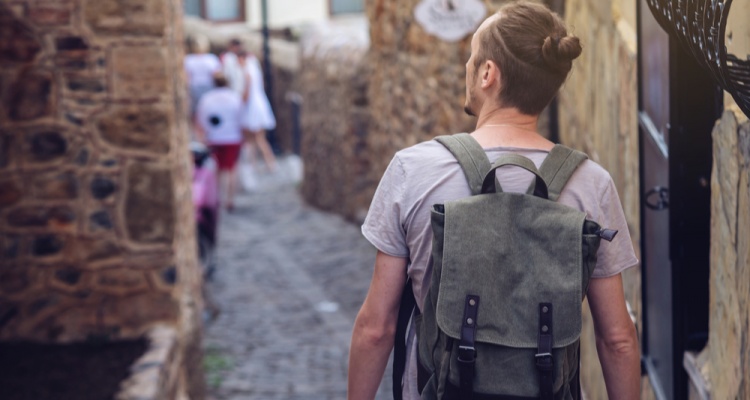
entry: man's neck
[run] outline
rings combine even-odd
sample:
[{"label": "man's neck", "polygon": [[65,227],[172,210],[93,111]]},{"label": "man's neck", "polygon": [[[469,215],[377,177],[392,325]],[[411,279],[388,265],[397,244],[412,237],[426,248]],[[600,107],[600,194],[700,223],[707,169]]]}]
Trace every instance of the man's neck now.
[{"label": "man's neck", "polygon": [[515,108],[508,108],[494,107],[487,109],[483,108],[478,117],[476,128],[472,135],[483,147],[512,147],[550,150],[554,144],[537,133],[538,117],[521,113]]}]

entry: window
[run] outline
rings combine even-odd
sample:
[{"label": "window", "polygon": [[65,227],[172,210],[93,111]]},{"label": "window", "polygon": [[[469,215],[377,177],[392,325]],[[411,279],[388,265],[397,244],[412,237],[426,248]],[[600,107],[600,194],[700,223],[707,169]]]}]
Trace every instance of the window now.
[{"label": "window", "polygon": [[244,0],[184,0],[184,10],[185,14],[202,18],[208,20],[222,22],[244,21],[245,17]]},{"label": "window", "polygon": [[364,0],[330,0],[330,12],[332,15],[352,13],[360,13],[364,12]]}]

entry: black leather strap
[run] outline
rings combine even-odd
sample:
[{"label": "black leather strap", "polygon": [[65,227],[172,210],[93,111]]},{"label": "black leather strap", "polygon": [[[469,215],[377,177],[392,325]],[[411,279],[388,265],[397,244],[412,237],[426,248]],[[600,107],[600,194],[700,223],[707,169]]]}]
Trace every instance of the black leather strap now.
[{"label": "black leather strap", "polygon": [[393,382],[392,389],[394,400],[402,400],[402,383],[405,367],[407,353],[406,346],[406,341],[407,329],[413,312],[416,307],[416,302],[414,298],[411,279],[407,279],[402,295],[399,310],[394,345],[394,354],[392,372],[392,376]]},{"label": "black leather strap", "polygon": [[539,374],[540,392],[540,400],[553,400],[554,367],[552,352],[553,336],[552,313],[553,311],[551,303],[539,303],[539,324],[538,347],[536,356],[536,366]]},{"label": "black leather strap", "polygon": [[431,376],[432,372],[427,369],[422,363],[420,357],[417,357],[417,385],[418,393],[421,395]]},{"label": "black leather strap", "polygon": [[458,351],[458,361],[460,381],[461,398],[467,400],[471,400],[473,396],[473,383],[475,372],[476,351],[475,347],[476,327],[480,297],[475,295],[466,295],[465,305]]}]

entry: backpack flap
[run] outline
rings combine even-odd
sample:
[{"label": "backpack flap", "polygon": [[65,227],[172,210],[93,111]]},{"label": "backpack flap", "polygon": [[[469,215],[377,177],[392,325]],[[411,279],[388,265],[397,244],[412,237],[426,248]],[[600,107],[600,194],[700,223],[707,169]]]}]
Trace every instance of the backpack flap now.
[{"label": "backpack flap", "polygon": [[515,348],[536,348],[539,330],[539,304],[550,303],[554,306],[553,324],[554,328],[552,348],[559,348],[575,343],[581,332],[582,268],[582,235],[585,213],[560,204],[536,197],[517,193],[494,193],[474,196],[445,204],[445,211],[441,273],[436,310],[438,327],[447,335],[456,339],[460,339],[466,296],[478,296],[481,300],[476,317],[476,341]]}]

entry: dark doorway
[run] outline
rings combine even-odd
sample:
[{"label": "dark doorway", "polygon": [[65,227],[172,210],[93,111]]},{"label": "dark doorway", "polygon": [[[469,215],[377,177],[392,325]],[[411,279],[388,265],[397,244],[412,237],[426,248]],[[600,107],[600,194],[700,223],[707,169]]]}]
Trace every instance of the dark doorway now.
[{"label": "dark doorway", "polygon": [[640,125],[642,261],[643,329],[642,347],[645,370],[659,399],[687,399],[688,379],[682,364],[684,351],[701,349],[707,343],[709,291],[710,199],[710,184],[712,153],[711,129],[720,116],[722,105],[722,92],[707,73],[700,67],[675,38],[666,33],[655,20],[645,0],[638,2],[639,68],[639,121]]}]

